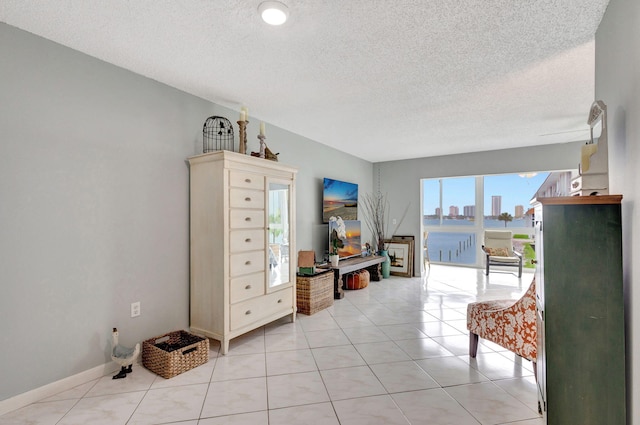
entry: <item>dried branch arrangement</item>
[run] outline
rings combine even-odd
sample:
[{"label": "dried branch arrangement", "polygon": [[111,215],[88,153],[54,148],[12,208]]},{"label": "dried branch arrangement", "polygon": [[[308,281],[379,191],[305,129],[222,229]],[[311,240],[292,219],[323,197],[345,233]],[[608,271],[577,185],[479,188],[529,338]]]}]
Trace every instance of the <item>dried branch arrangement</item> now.
[{"label": "dried branch arrangement", "polygon": [[374,239],[374,242],[378,251],[382,250],[384,245],[385,225],[385,219],[388,213],[389,203],[384,195],[379,192],[377,193],[370,193],[364,194],[363,198],[365,221]]},{"label": "dried branch arrangement", "polygon": [[365,222],[373,237],[378,251],[387,250],[385,239],[394,234],[402,223],[408,211],[409,203],[405,209],[404,212],[393,231],[389,236],[388,231],[388,224],[387,219],[389,212],[390,204],[385,194],[378,192],[364,194],[363,199]]}]

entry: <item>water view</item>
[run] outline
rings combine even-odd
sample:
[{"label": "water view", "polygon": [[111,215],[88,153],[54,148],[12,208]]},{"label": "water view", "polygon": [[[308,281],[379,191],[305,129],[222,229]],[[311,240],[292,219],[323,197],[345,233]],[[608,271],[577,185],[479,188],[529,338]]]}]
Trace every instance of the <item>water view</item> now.
[{"label": "water view", "polygon": [[[474,226],[475,224],[474,220],[464,219],[451,219],[447,217],[444,217],[442,226]],[[513,228],[532,228],[531,220],[526,218],[514,218],[511,222],[507,222],[506,229]],[[483,223],[485,228],[505,228],[505,222],[500,220],[489,218],[485,218]],[[438,219],[425,218],[423,221],[424,226],[440,226]]]},{"label": "water view", "polygon": [[[477,263],[476,256],[479,252],[479,246],[483,242],[480,240],[476,240],[476,232],[441,232],[433,228],[439,226],[439,220],[435,219],[424,219],[424,227],[429,230],[428,245],[428,249],[430,260],[434,262],[451,262],[461,264],[472,265]],[[507,223],[506,229],[514,229],[516,232],[531,235],[533,234],[533,228],[529,219],[521,218],[523,219],[514,219]],[[443,218],[443,226],[474,226],[474,221],[462,219],[455,219]],[[484,218],[484,228],[505,229],[505,222],[496,219]]]},{"label": "water view", "polygon": [[513,244],[516,251],[526,253],[531,259],[531,245],[534,232],[530,201],[547,182],[550,172],[528,172],[524,173],[480,176],[467,176],[432,179],[423,179],[422,184],[422,205],[424,230],[429,231],[428,247],[430,260],[436,262],[447,262],[472,265],[481,265],[485,261],[478,257],[481,253],[480,247],[485,229],[501,229],[512,230],[514,234]]}]

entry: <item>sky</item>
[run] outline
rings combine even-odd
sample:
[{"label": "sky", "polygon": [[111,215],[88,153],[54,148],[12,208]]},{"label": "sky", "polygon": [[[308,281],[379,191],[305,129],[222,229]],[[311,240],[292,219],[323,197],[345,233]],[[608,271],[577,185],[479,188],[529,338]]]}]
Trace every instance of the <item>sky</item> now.
[{"label": "sky", "polygon": [[[544,172],[531,177],[521,177],[517,174],[512,174],[484,176],[484,215],[491,215],[491,196],[501,196],[501,211],[514,215],[516,205],[522,205],[525,211],[530,208],[530,201],[550,173]],[[467,205],[475,205],[475,177],[463,177],[459,178],[448,178],[442,179],[443,183],[443,214],[448,215],[451,204],[459,207],[459,213],[463,215],[463,207]],[[439,205],[439,179],[426,179],[424,183],[423,210],[425,214],[431,215],[435,214],[435,210]]]},{"label": "sky", "polygon": [[325,178],[324,181],[323,197],[325,202],[328,201],[342,200],[353,201],[357,202],[358,198],[358,184],[350,183],[332,179]]}]

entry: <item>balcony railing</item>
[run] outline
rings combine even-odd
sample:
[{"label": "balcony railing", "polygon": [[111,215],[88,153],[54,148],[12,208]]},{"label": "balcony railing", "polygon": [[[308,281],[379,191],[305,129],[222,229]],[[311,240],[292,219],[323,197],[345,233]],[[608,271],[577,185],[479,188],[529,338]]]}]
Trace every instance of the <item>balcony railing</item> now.
[{"label": "balcony railing", "polygon": [[461,265],[473,267],[484,267],[484,258],[481,248],[485,229],[508,229],[514,233],[514,249],[524,255],[525,261],[525,267],[533,267],[531,260],[535,257],[535,253],[531,246],[534,242],[534,229],[529,218],[517,219],[507,223],[506,228],[503,221],[485,218],[477,224],[472,220],[444,219],[441,225],[432,225],[429,219],[425,219],[424,229],[428,232],[428,253],[430,261],[434,263],[444,263]]}]

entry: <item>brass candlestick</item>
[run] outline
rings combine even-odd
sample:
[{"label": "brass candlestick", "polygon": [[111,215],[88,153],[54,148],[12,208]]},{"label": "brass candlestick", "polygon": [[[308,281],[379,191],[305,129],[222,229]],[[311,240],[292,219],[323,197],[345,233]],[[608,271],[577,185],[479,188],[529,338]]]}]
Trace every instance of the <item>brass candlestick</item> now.
[{"label": "brass candlestick", "polygon": [[244,154],[248,153],[247,152],[247,142],[246,127],[249,122],[250,121],[237,121],[237,122],[239,126],[239,153]]},{"label": "brass candlestick", "polygon": [[261,158],[265,158],[266,156],[266,144],[264,141],[266,137],[263,135],[259,135],[257,136],[260,141],[260,146],[259,157]]}]

